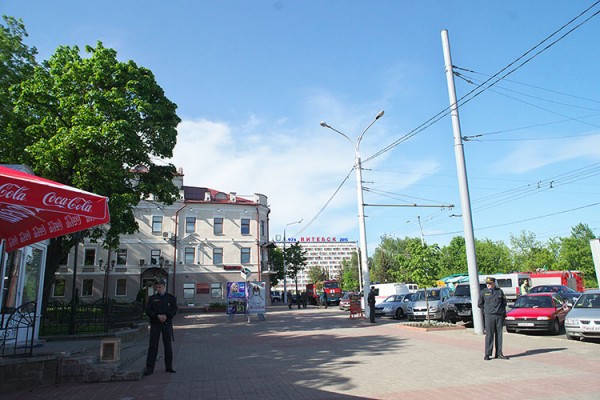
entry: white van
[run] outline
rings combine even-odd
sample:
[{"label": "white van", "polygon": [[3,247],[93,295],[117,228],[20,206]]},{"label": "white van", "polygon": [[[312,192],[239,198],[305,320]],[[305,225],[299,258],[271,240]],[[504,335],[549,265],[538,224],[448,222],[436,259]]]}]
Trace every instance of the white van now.
[{"label": "white van", "polygon": [[383,284],[376,284],[370,285],[375,287],[375,296],[376,304],[382,302],[391,295],[402,294],[411,292],[408,285],[403,283],[387,283]]},{"label": "white van", "polygon": [[526,273],[509,273],[507,274],[499,274],[483,275],[479,275],[479,283],[485,283],[486,278],[490,277],[495,278],[496,284],[504,293],[508,301],[515,301],[517,297],[521,296],[520,290],[520,286],[524,280],[530,279],[530,275]]}]

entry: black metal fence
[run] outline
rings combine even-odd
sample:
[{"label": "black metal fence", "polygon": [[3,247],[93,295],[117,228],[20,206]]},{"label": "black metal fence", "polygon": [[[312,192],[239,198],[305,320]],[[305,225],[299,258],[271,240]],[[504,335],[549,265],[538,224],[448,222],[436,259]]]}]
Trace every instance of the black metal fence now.
[{"label": "black metal fence", "polygon": [[37,316],[37,301],[26,303],[15,309],[9,314],[2,313],[0,328],[0,355],[3,357],[16,357],[31,356],[33,352],[33,346]]},{"label": "black metal fence", "polygon": [[132,327],[136,324],[145,320],[143,303],[136,302],[129,304],[120,304],[107,301],[101,300],[91,304],[77,304],[74,308],[68,303],[50,302],[42,314],[40,332],[40,336],[74,335],[98,333],[106,333],[125,328]]}]

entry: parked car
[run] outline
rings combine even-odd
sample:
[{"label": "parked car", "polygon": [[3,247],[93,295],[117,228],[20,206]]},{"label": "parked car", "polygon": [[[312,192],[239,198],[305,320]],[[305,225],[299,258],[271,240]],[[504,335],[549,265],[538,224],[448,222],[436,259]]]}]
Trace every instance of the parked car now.
[{"label": "parked car", "polygon": [[567,339],[600,338],[600,290],[591,290],[583,293],[578,299],[571,310],[567,315],[565,321],[565,330]]},{"label": "parked car", "polygon": [[435,288],[421,289],[414,293],[414,295],[407,308],[406,313],[409,320],[426,320],[428,317],[428,313],[427,304],[429,307],[429,319],[434,320],[441,320],[442,316],[442,303],[452,296],[449,287],[439,287]]},{"label": "parked car", "polygon": [[384,301],[379,303],[375,305],[375,316],[381,316],[394,317],[397,319],[403,319],[406,315],[406,310],[410,302],[414,295],[414,293],[405,293],[403,294],[391,295],[387,297]]},{"label": "parked car", "polygon": [[271,301],[272,303],[277,302],[281,302],[282,300],[282,295],[280,291],[271,291]]},{"label": "parked car", "polygon": [[[470,286],[467,282],[463,284],[458,284],[455,288],[453,295],[442,304],[442,320],[454,323],[461,321],[468,323],[472,323],[473,319]],[[486,288],[485,284],[481,283],[479,286],[480,291]]]},{"label": "parked car", "polygon": [[357,294],[349,292],[347,293],[345,293],[340,300],[339,305],[339,309],[345,311],[351,310],[350,309],[350,297]]},{"label": "parked car", "polygon": [[541,285],[535,286],[530,289],[530,293],[538,293],[551,292],[558,293],[566,300],[572,305],[575,303],[581,294],[573,289],[567,286],[563,285],[557,285]]},{"label": "parked car", "polygon": [[543,331],[558,335],[570,308],[564,299],[557,293],[532,293],[518,297],[513,307],[506,315],[505,324],[507,332],[534,331]]}]

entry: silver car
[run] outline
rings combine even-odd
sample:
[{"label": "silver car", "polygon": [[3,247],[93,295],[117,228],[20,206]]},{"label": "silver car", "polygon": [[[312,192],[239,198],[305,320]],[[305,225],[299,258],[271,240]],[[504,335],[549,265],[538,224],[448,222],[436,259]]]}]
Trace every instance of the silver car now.
[{"label": "silver car", "polygon": [[406,309],[413,296],[413,293],[406,293],[393,295],[388,296],[384,301],[375,305],[375,316],[381,316],[394,317],[397,319],[403,319],[406,315]]},{"label": "silver car", "polygon": [[440,287],[438,288],[427,288],[427,294],[423,288],[414,293],[414,297],[407,307],[406,312],[409,320],[424,320],[428,319],[435,320],[442,320],[442,304],[451,297],[451,290],[447,287]]},{"label": "silver car", "polygon": [[576,339],[591,338],[600,339],[600,290],[590,290],[585,292],[579,297],[571,310],[567,315],[564,323],[566,335],[568,339]]}]

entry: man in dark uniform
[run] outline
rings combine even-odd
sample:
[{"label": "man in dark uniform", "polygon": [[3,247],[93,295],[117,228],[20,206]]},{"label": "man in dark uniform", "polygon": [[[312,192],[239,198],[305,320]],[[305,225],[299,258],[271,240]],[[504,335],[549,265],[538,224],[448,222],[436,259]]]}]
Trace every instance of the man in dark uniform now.
[{"label": "man in dark uniform", "polygon": [[375,294],[375,287],[371,286],[367,301],[369,306],[369,315],[370,321],[371,323],[375,323]]},{"label": "man in dark uniform", "polygon": [[155,282],[155,287],[156,293],[149,297],[146,307],[146,313],[150,319],[150,333],[149,346],[147,355],[146,368],[144,375],[148,376],[154,372],[154,368],[158,352],[159,340],[161,333],[163,341],[165,366],[165,370],[170,373],[177,372],[173,369],[172,336],[172,320],[177,312],[177,304],[176,297],[170,294],[166,293],[166,282],[162,279]]},{"label": "man in dark uniform", "polygon": [[484,325],[486,330],[485,345],[485,353],[484,360],[490,360],[494,344],[496,348],[495,358],[508,359],[503,353],[502,348],[504,320],[506,316],[506,310],[507,302],[504,294],[502,290],[496,286],[495,278],[489,277],[486,280],[487,287],[481,291],[478,303],[478,307],[483,310],[484,318]]}]

